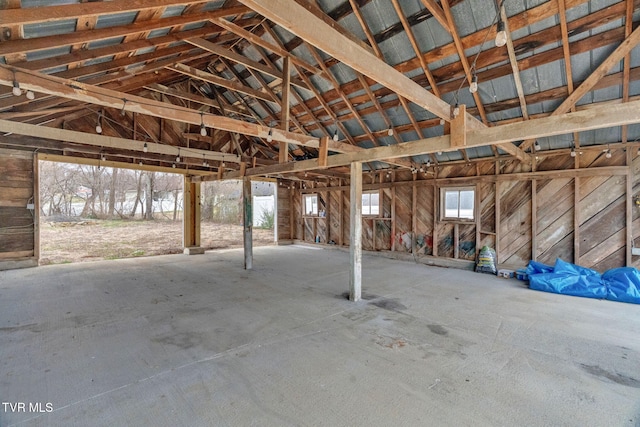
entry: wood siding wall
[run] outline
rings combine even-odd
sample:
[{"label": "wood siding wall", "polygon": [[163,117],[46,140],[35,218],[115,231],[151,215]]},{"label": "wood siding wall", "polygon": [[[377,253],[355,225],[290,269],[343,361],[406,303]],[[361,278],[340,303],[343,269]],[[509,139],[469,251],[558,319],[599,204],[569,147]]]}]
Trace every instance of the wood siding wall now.
[{"label": "wood siding wall", "polygon": [[34,197],[36,174],[34,170],[34,156],[32,152],[4,149],[0,149],[0,269],[27,267],[37,265],[38,256],[36,227],[37,209],[32,212],[26,208],[28,203],[34,203],[38,206],[37,201]]},{"label": "wood siding wall", "polygon": [[[433,173],[413,175],[399,171],[392,176],[379,173],[365,175],[363,190],[380,190],[381,198],[381,213],[377,218],[363,217],[363,250],[410,252],[418,256],[433,256],[453,259],[474,260],[479,249],[485,245],[496,248],[500,265],[523,268],[531,258],[551,265],[559,258],[601,271],[626,265],[640,266],[640,256],[631,256],[631,249],[626,240],[640,234],[640,158],[619,148],[609,159],[601,151],[587,150],[576,159],[569,156],[557,156],[539,160],[534,171],[530,167],[514,161],[461,165],[433,168]],[[292,238],[312,242],[319,236],[320,243],[349,244],[349,183],[342,180],[332,180],[328,183],[311,184],[316,188],[296,186],[292,198],[297,227]],[[476,190],[476,219],[470,223],[440,221],[440,189],[448,186],[473,186]],[[311,193],[318,194],[320,209],[326,209],[326,218],[302,217],[302,195]],[[633,227],[627,228],[627,215],[633,219]],[[627,179],[631,180],[631,192],[627,192]],[[639,238],[634,240],[635,245],[640,246]]]}]

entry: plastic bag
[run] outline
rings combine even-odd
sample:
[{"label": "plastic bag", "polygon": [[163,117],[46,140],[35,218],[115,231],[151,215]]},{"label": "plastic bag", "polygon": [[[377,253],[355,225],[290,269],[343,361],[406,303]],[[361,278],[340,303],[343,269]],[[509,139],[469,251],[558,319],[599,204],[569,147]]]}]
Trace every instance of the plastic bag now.
[{"label": "plastic bag", "polygon": [[497,275],[496,254],[495,250],[487,246],[483,246],[479,253],[478,258],[476,264],[475,272],[487,273]]}]

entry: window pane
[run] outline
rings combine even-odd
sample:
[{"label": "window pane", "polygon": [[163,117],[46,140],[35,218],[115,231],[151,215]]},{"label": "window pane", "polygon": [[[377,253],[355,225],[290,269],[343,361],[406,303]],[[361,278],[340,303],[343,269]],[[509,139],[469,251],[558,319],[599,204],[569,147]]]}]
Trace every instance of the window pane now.
[{"label": "window pane", "polygon": [[460,213],[459,217],[467,219],[473,219],[474,203],[474,191],[470,190],[461,190],[460,193]]},{"label": "window pane", "polygon": [[380,210],[379,209],[379,193],[375,192],[377,193],[372,193],[370,194],[371,200],[371,214],[374,215],[379,215]]},{"label": "window pane", "polygon": [[370,195],[367,193],[363,193],[362,196],[362,215],[370,215]]},{"label": "window pane", "polygon": [[445,191],[445,217],[452,218],[458,218],[458,191]]},{"label": "window pane", "polygon": [[309,196],[305,196],[305,214],[308,215],[317,215],[318,211],[317,200],[317,196],[315,195],[307,195]]}]

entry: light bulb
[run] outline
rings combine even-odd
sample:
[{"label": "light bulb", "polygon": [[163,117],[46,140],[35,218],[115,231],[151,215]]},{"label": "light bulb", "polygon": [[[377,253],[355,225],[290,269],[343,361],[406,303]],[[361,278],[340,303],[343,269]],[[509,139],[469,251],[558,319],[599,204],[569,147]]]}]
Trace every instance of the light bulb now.
[{"label": "light bulb", "polygon": [[148,146],[146,142],[145,142],[143,146],[143,152],[146,153],[148,152]]},{"label": "light bulb", "polygon": [[14,80],[13,83],[13,87],[12,92],[14,96],[20,96],[22,93],[21,88],[20,90],[19,84],[18,82]]},{"label": "light bulb", "polygon": [[178,155],[176,158],[176,163],[179,163],[181,160],[180,156]]},{"label": "light bulb", "polygon": [[391,127],[390,126],[387,132],[388,136],[393,136],[394,134],[394,129]]},{"label": "light bulb", "polygon": [[100,124],[98,123],[96,126],[95,131],[96,129],[96,133],[101,134],[103,130]]},{"label": "light bulb", "polygon": [[106,156],[102,155],[101,158],[102,161],[106,161]]},{"label": "light bulb", "polygon": [[453,111],[453,116],[454,118],[458,116],[460,112],[460,109],[458,103],[456,103],[454,108]]},{"label": "light bulb", "polygon": [[540,144],[536,141],[534,145],[535,152],[536,151],[540,151],[541,149],[541,148]]},{"label": "light bulb", "polygon": [[272,142],[273,138],[272,132],[272,128],[271,130],[270,128],[267,136],[267,142]]},{"label": "light bulb", "polygon": [[143,162],[141,161],[139,161],[139,165],[142,166],[143,164]]},{"label": "light bulb", "polygon": [[570,151],[570,156],[572,157],[576,157],[576,152],[574,148],[572,147]]},{"label": "light bulb", "polygon": [[337,143],[338,139],[338,133],[337,129],[334,133],[333,137],[333,141],[336,141]]},{"label": "light bulb", "polygon": [[203,137],[207,136],[207,132],[206,128],[204,124],[202,124],[200,129],[200,133]]},{"label": "light bulb", "polygon": [[605,157],[607,158],[611,158],[612,156],[611,150],[609,148],[607,151],[606,149]]},{"label": "light bulb", "polygon": [[123,99],[123,105],[121,110],[120,115],[124,117],[126,113],[125,110],[126,105],[127,101],[126,99]]},{"label": "light bulb", "polygon": [[35,93],[33,91],[29,90],[26,93],[26,95],[27,99],[32,100],[36,99],[35,98]]},{"label": "light bulb", "polygon": [[500,19],[497,24],[497,31],[495,40],[495,44],[497,47],[501,47],[505,45],[507,42],[507,34],[505,30],[505,26],[504,22]]},{"label": "light bulb", "polygon": [[472,78],[472,82],[470,84],[469,90],[472,94],[477,92],[478,90],[478,78],[475,72]]}]

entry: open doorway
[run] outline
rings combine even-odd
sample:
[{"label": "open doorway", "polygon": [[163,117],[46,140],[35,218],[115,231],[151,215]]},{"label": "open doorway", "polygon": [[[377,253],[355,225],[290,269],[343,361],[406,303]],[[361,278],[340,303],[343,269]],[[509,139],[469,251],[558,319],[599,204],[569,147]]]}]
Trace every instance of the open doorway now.
[{"label": "open doorway", "polygon": [[[169,173],[72,164],[46,161],[39,161],[40,223],[40,265],[183,253],[183,176]],[[242,183],[238,181],[203,182],[201,193],[201,246],[206,250],[242,247]],[[275,206],[270,210],[261,209],[253,232],[254,246],[274,245]],[[276,197],[273,183],[253,182],[252,194],[258,198]]]}]

